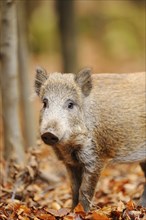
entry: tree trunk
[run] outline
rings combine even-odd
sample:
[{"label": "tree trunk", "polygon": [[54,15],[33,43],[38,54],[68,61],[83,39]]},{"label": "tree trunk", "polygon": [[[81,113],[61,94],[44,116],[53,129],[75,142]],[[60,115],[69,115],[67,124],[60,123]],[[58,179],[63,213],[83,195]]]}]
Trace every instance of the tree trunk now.
[{"label": "tree trunk", "polygon": [[75,15],[74,0],[56,0],[56,6],[58,17],[58,23],[60,32],[61,44],[63,58],[64,66],[64,71],[67,72],[76,72],[77,70],[77,61],[76,42],[76,36],[75,19]]},{"label": "tree trunk", "polygon": [[17,23],[16,8],[16,4],[14,0],[1,0],[2,8],[2,15],[1,38],[1,57],[2,61],[1,70],[2,104],[3,115],[4,135],[4,147],[5,151],[4,156],[8,160],[12,153],[12,149],[15,149],[18,162],[24,162],[25,157],[24,156],[24,151],[22,137],[20,124],[19,109],[19,101],[18,84],[17,65],[18,67],[17,58]]},{"label": "tree trunk", "polygon": [[23,113],[24,125],[25,143],[27,147],[34,146],[35,146],[36,142],[36,132],[34,114],[32,106],[32,104],[29,99],[31,95],[30,85],[30,81],[28,73],[29,73],[29,70],[28,65],[29,67],[28,56],[29,58],[28,49],[27,39],[26,32],[27,34],[26,28],[27,30],[26,24],[25,5],[26,0],[20,0],[22,1],[17,1],[17,6],[18,26],[18,50],[19,70],[20,82],[21,86],[20,88],[21,92]]}]

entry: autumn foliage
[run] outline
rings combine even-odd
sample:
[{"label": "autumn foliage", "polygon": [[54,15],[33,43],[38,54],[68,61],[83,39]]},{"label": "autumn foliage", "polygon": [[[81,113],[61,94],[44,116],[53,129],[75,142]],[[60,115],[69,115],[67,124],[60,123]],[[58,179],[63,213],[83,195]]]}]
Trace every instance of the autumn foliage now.
[{"label": "autumn foliage", "polygon": [[99,220],[146,220],[146,208],[136,205],[143,189],[144,178],[139,167],[135,165],[127,165],[123,170],[123,166],[116,167],[112,166],[104,171],[97,187],[90,212],[86,213],[80,203],[74,210],[71,210],[71,201],[72,201],[70,185],[66,172],[62,164],[56,160],[51,151],[46,147],[38,147],[40,148],[30,150],[27,154],[27,165],[21,166],[17,164],[12,160],[8,162],[2,160],[0,164],[0,176],[2,177],[0,181],[1,186],[0,195],[0,220],[33,220],[55,220],[59,219],[66,220],[80,220],[84,219]]}]

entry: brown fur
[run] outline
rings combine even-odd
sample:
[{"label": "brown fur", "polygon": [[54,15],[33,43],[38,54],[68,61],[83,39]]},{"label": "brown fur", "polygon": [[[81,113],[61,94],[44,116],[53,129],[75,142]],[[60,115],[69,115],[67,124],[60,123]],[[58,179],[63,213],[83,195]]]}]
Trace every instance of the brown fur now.
[{"label": "brown fur", "polygon": [[[91,74],[90,69],[85,69],[76,74],[63,74],[59,73],[47,74],[43,69],[38,69],[35,82],[37,94],[39,94],[42,101],[47,98],[49,104],[42,109],[40,119],[40,132],[44,141],[49,145],[51,136],[57,138],[57,142],[52,145],[59,159],[63,161],[67,168],[71,181],[73,196],[73,209],[79,201],[88,212],[91,199],[93,197],[95,188],[101,172],[105,165],[110,162],[116,162],[120,163],[140,161],[146,164],[146,114],[145,97],[146,93],[145,88],[145,73],[113,74]],[[144,199],[146,188],[141,200],[143,205],[146,205],[146,200]],[[68,108],[73,102],[73,109]],[[146,172],[144,168],[145,165],[142,165],[143,171]]]}]

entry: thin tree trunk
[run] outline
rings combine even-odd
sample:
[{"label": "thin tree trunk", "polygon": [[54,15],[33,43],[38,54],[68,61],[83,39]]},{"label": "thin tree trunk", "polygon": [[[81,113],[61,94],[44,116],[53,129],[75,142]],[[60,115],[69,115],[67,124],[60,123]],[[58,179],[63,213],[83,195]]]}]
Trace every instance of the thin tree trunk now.
[{"label": "thin tree trunk", "polygon": [[18,84],[17,65],[18,67],[17,58],[17,23],[16,8],[16,4],[14,0],[1,0],[2,8],[2,15],[1,38],[1,57],[2,61],[1,70],[2,102],[3,117],[4,133],[4,147],[5,151],[4,156],[8,160],[12,153],[12,149],[15,149],[18,162],[24,162],[24,151],[21,130],[19,112],[19,99]]},{"label": "thin tree trunk", "polygon": [[67,72],[76,72],[77,70],[77,61],[76,34],[75,17],[75,13],[74,0],[56,0],[56,6],[58,17],[58,23],[60,32],[61,44],[63,58],[64,66],[64,71]]},{"label": "thin tree trunk", "polygon": [[17,6],[18,26],[18,43],[19,71],[20,80],[21,88],[20,86],[22,97],[22,103],[24,119],[24,124],[25,142],[27,147],[34,146],[35,146],[36,142],[36,132],[33,108],[32,109],[32,104],[29,99],[31,94],[30,88],[29,72],[29,64],[28,60],[29,56],[28,51],[27,37],[26,35],[27,31],[26,24],[25,5],[25,0],[20,0],[22,1],[17,1]]}]

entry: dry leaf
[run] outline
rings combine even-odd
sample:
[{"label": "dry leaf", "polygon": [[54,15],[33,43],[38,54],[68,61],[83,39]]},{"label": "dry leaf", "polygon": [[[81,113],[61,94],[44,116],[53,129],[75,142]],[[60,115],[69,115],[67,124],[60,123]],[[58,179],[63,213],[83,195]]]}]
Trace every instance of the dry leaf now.
[{"label": "dry leaf", "polygon": [[70,210],[66,208],[63,208],[59,210],[49,209],[45,209],[46,211],[50,213],[50,214],[55,216],[56,217],[62,217],[68,214]]},{"label": "dry leaf", "polygon": [[110,220],[106,215],[99,213],[95,211],[94,211],[92,215],[92,219],[95,220]]},{"label": "dry leaf", "polygon": [[57,210],[61,209],[61,207],[57,202],[53,202],[51,206],[51,208]]},{"label": "dry leaf", "polygon": [[38,218],[42,220],[54,220],[57,219],[53,216],[49,214],[41,213],[38,215],[37,216]]},{"label": "dry leaf", "polygon": [[84,212],[84,210],[83,206],[79,203],[78,204],[75,208],[74,211],[75,213]]},{"label": "dry leaf", "polygon": [[131,200],[128,202],[127,202],[126,206],[128,210],[133,210],[135,207],[135,205],[133,201]]},{"label": "dry leaf", "polygon": [[[65,175],[66,174],[64,170],[60,172],[56,164],[55,159],[47,158],[45,153],[42,153],[40,160],[40,155],[41,151],[39,147],[40,153],[33,153],[32,155],[28,155],[29,160],[27,164],[29,167],[23,167],[17,166],[12,160],[9,168],[7,178],[4,185],[0,185],[1,189],[0,194],[0,220],[31,220],[29,219],[38,220],[54,220],[58,219],[63,220],[98,220],[96,219],[103,220],[146,220],[146,208],[138,206],[138,207],[131,201],[127,202],[132,197],[136,198],[140,197],[143,187],[144,178],[140,169],[132,165],[127,165],[123,170],[123,166],[111,167],[106,169],[105,175],[103,174],[98,184],[98,192],[95,192],[95,196],[93,201],[94,207],[94,211],[92,210],[88,213],[86,213],[80,203],[72,213],[69,209],[64,209],[64,206],[71,207],[72,198],[70,185]],[[38,178],[39,166],[44,169],[50,180],[52,177],[50,173],[55,175],[59,172],[59,184],[55,185],[48,181],[46,181],[42,178]],[[15,200],[10,199],[12,196],[14,187],[18,178],[21,180],[21,184],[16,188]],[[47,147],[48,157],[50,155]],[[129,170],[126,174],[124,170]],[[5,175],[3,171],[1,175]],[[53,163],[55,164],[53,169]],[[134,191],[133,183],[135,187]]]},{"label": "dry leaf", "polygon": [[28,206],[22,205],[21,205],[17,211],[18,216],[19,215],[24,212],[26,214],[30,214],[31,212],[30,208],[26,207]]},{"label": "dry leaf", "polygon": [[64,215],[63,220],[73,220],[76,219],[72,216],[65,216]]}]

